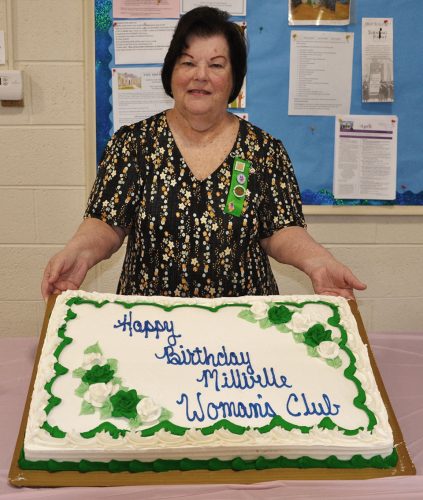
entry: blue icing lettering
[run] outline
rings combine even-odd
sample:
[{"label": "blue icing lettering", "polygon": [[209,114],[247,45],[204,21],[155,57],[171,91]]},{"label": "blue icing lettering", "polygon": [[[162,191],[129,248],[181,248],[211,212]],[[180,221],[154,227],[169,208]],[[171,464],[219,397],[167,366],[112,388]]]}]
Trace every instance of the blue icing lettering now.
[{"label": "blue icing lettering", "polygon": [[288,398],[286,404],[286,409],[289,415],[294,417],[314,415],[321,416],[334,416],[338,415],[341,405],[333,403],[332,402],[327,394],[322,394],[322,400],[324,401],[318,402],[310,401],[307,397],[305,393],[301,393],[299,398],[296,393],[291,393]]},{"label": "blue icing lettering", "polygon": [[173,321],[164,321],[154,320],[152,321],[148,320],[142,321],[133,319],[132,311],[124,314],[122,319],[120,319],[112,326],[116,329],[121,329],[123,333],[128,333],[131,338],[134,332],[139,333],[144,333],[144,338],[148,339],[152,333],[155,337],[155,339],[159,339],[161,333],[168,333],[168,341],[169,345],[176,345],[176,338],[181,336],[175,334]]},{"label": "blue icing lettering", "polygon": [[248,419],[255,418],[271,418],[277,415],[268,401],[262,402],[262,394],[257,394],[258,402],[245,403],[241,401],[234,402],[232,401],[223,401],[203,403],[201,392],[197,392],[195,404],[198,406],[194,409],[191,405],[187,393],[182,393],[179,400],[175,401],[179,405],[184,405],[186,418],[190,422],[196,421],[203,422],[206,416],[210,420],[215,421],[230,418],[244,418]]},{"label": "blue icing lettering", "polygon": [[[196,366],[199,365],[216,367],[233,366],[245,366],[248,374],[254,374],[254,369],[252,365],[249,352],[227,352],[225,345],[220,347],[222,348],[217,353],[209,352],[206,346],[201,347],[197,346],[193,348],[186,348],[182,345],[171,344],[168,338],[168,345],[164,347],[161,354],[155,354],[157,359],[164,359],[167,364]],[[178,346],[179,350],[174,349]]]},{"label": "blue icing lettering", "polygon": [[233,389],[248,390],[253,389],[256,385],[262,388],[272,387],[279,388],[292,388],[292,385],[289,384],[286,376],[282,375],[276,376],[273,366],[269,368],[263,367],[261,373],[250,374],[238,369],[231,369],[227,372],[220,373],[215,369],[206,369],[202,371],[201,377],[196,379],[196,382],[203,383],[205,388],[209,388],[209,382],[217,392],[223,389]]}]

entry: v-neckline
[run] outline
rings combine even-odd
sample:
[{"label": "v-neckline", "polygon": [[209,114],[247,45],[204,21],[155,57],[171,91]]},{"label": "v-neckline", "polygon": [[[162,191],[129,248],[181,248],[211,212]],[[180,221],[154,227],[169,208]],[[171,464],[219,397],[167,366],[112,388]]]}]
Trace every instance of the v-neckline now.
[{"label": "v-neckline", "polygon": [[224,159],[208,176],[203,179],[201,179],[195,176],[189,165],[186,161],[178,145],[174,135],[172,131],[167,118],[166,111],[164,111],[163,114],[166,126],[167,127],[169,136],[173,142],[174,146],[177,151],[181,161],[184,165],[189,175],[193,182],[198,183],[203,183],[211,179],[217,172],[221,170],[224,165],[229,161],[231,157],[235,157],[234,151],[236,151],[239,141],[241,132],[242,120],[234,114],[238,121],[238,130],[231,148],[227,155]]}]

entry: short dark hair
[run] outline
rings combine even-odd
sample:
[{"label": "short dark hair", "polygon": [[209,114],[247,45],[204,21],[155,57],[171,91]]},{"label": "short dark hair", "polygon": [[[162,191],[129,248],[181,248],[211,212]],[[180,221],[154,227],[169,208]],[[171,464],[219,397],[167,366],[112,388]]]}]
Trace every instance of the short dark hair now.
[{"label": "short dark hair", "polygon": [[177,60],[187,47],[187,41],[188,37],[193,35],[201,37],[207,37],[220,34],[224,36],[228,44],[232,70],[233,88],[228,101],[231,102],[239,95],[247,69],[247,47],[244,35],[241,27],[229,20],[230,16],[228,13],[219,9],[205,6],[201,6],[193,9],[182,16],[179,21],[174,33],[167,53],[164,60],[161,75],[163,86],[166,94],[172,97],[171,82],[172,74]]}]

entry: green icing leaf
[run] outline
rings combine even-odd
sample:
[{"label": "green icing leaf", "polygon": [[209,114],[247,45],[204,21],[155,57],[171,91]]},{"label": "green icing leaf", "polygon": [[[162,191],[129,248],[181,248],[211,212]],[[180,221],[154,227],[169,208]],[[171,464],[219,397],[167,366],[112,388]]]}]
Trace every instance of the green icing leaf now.
[{"label": "green icing leaf", "polygon": [[107,359],[107,363],[114,372],[118,371],[117,370],[117,367],[118,363],[117,359],[109,358],[111,359]]},{"label": "green icing leaf", "polygon": [[87,401],[83,400],[81,406],[80,415],[87,415],[95,413],[95,407],[89,403]]},{"label": "green icing leaf", "polygon": [[85,374],[87,370],[86,370],[81,367],[76,369],[72,372],[72,376],[75,378],[82,378]]},{"label": "green icing leaf", "polygon": [[338,368],[342,366],[342,361],[340,357],[338,355],[336,358],[332,359],[326,359],[326,363],[330,366],[336,368]]},{"label": "green icing leaf", "polygon": [[106,419],[111,418],[112,414],[113,407],[111,403],[109,398],[107,398],[100,410],[100,416],[102,419]]},{"label": "green icing leaf", "polygon": [[128,423],[131,428],[134,429],[138,427],[142,424],[142,422],[138,414],[135,418],[129,419]]},{"label": "green icing leaf", "polygon": [[304,341],[304,334],[302,333],[294,333],[293,335],[295,342],[299,343],[303,343]]},{"label": "green icing leaf", "polygon": [[319,355],[315,347],[307,346],[307,352],[309,356],[314,357],[319,357]]},{"label": "green icing leaf", "polygon": [[84,354],[95,353],[103,354],[101,349],[99,346],[98,342],[90,346],[85,349]]},{"label": "green icing leaf", "polygon": [[257,321],[254,316],[252,312],[248,309],[244,309],[246,310],[242,310],[238,315],[238,317],[252,323],[256,323]]},{"label": "green icing leaf", "polygon": [[268,317],[261,319],[259,321],[260,328],[264,329],[268,328],[272,326],[274,326],[274,324],[270,321]]},{"label": "green icing leaf", "polygon": [[83,382],[81,382],[77,389],[75,391],[75,395],[82,398],[87,391],[89,387],[89,385]]},{"label": "green icing leaf", "polygon": [[121,385],[122,381],[123,380],[119,377],[113,377],[112,381],[113,385]]},{"label": "green icing leaf", "polygon": [[167,409],[162,409],[161,416],[160,414],[159,421],[161,422],[166,420],[170,420],[173,414],[172,413],[172,412]]},{"label": "green icing leaf", "polygon": [[289,333],[291,330],[284,324],[280,324],[276,326],[277,330],[282,333]]}]

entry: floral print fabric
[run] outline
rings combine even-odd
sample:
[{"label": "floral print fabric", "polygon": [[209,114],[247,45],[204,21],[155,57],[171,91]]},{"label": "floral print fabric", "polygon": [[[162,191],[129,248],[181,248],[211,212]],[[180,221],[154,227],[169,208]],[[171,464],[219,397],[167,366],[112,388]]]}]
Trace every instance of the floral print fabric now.
[{"label": "floral print fabric", "polygon": [[[203,181],[194,177],[178,149],[164,112],[118,130],[107,144],[89,200],[85,216],[97,218],[113,226],[120,226],[128,231],[127,250],[117,292],[124,294],[216,297],[227,296],[278,294],[278,290],[267,255],[260,245],[260,240],[287,226],[305,226],[298,187],[290,160],[281,142],[241,118],[237,137],[230,154],[220,166]],[[231,180],[233,160],[236,156],[252,162],[242,215],[238,217],[224,212]]]}]

